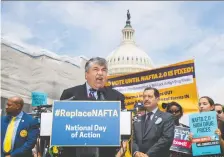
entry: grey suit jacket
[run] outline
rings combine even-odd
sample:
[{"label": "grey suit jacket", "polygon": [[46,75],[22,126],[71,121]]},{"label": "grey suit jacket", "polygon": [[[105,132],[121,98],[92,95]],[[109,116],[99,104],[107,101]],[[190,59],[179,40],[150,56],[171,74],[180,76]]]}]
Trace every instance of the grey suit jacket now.
[{"label": "grey suit jacket", "polygon": [[[173,117],[170,113],[163,112],[158,109],[154,115],[151,121],[149,122],[145,134],[143,129],[144,127],[145,119],[145,115],[141,116],[135,121],[133,126],[134,132],[132,148],[133,156],[136,151],[142,152],[146,154],[150,157],[169,157],[169,151],[170,147],[172,144],[174,136],[174,122]],[[158,121],[162,120],[160,123]]]}]

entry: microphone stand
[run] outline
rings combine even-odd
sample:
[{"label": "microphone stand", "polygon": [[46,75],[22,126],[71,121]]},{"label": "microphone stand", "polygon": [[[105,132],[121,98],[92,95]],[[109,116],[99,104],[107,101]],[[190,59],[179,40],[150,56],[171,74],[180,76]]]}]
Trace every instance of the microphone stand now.
[{"label": "microphone stand", "polygon": [[[48,136],[40,136],[40,135],[39,133],[36,144],[36,149],[37,157],[43,156],[41,157],[48,157],[50,156],[49,152],[50,146],[50,137]],[[52,108],[52,105],[39,105],[41,106],[36,106],[35,110],[34,108],[35,113],[33,115],[31,112],[31,116],[32,115],[36,118],[37,118],[39,123],[39,127],[40,127],[41,119],[41,113],[47,113],[47,108]],[[69,98],[62,101],[68,101],[75,100],[75,96],[73,96]],[[62,149],[59,148],[58,156],[60,156]],[[48,111],[52,112],[52,110],[50,110]],[[39,154],[40,152],[40,155]]]},{"label": "microphone stand", "polygon": [[[40,133],[37,138],[36,147],[36,149],[37,157],[42,156],[42,157],[46,157],[49,149],[49,145],[50,137],[46,136],[47,137],[40,136]],[[41,114],[43,113],[47,113],[47,108],[51,108],[53,106],[49,105],[39,105],[41,106],[37,106],[34,110],[35,112],[34,114],[30,113],[34,116],[33,117],[38,119],[39,126],[40,128],[41,118]],[[40,153],[41,155],[38,154]],[[50,109],[49,111],[51,111]]]}]

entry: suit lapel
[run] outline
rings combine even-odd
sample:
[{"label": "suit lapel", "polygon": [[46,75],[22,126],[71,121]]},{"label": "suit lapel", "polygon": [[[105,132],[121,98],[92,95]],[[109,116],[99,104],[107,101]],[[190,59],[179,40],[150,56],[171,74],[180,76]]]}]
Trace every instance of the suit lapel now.
[{"label": "suit lapel", "polygon": [[141,118],[141,126],[138,128],[141,128],[141,137],[143,137],[145,133],[145,122],[146,114],[144,114]]},{"label": "suit lapel", "polygon": [[25,113],[23,111],[23,115],[19,123],[16,134],[16,139],[19,135],[21,130],[22,130],[24,122],[25,122]]},{"label": "suit lapel", "polygon": [[103,93],[106,100],[114,100],[112,94],[113,96],[112,92],[112,88],[110,87],[103,87],[105,88],[105,92]]},{"label": "suit lapel", "polygon": [[[86,83],[84,84],[83,84],[79,90],[80,90],[78,95],[77,98],[79,100],[88,100],[89,99],[87,93]],[[75,92],[76,92],[76,91],[75,90]]]},{"label": "suit lapel", "polygon": [[147,129],[144,134],[144,137],[142,138],[146,137],[146,136],[150,131],[153,126],[154,126],[157,119],[160,115],[161,113],[162,112],[158,109],[154,115],[152,119],[148,125]]},{"label": "suit lapel", "polygon": [[86,99],[88,98],[87,90],[86,83],[84,84],[82,89],[84,90],[82,92],[85,100]]},{"label": "suit lapel", "polygon": [[140,135],[140,139],[142,139],[143,135],[144,131],[143,133],[143,128],[142,128],[144,124],[144,118],[145,116],[144,115],[140,117],[138,118],[140,119],[136,120],[135,125],[136,128],[140,129],[140,133],[139,131]]}]

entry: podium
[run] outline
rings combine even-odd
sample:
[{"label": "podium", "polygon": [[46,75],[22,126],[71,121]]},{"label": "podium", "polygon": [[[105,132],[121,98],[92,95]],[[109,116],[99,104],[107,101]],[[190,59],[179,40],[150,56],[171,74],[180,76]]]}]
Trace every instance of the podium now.
[{"label": "podium", "polygon": [[[121,136],[127,136],[128,139],[128,136],[131,136],[131,130],[132,126],[131,121],[132,121],[131,114],[133,114],[129,111],[121,111],[120,118],[120,132]],[[52,119],[53,113],[41,113],[41,117],[40,130],[40,136],[51,136],[52,123]]]},{"label": "podium", "polygon": [[[91,102],[83,101],[55,101],[54,104],[52,113],[42,113],[41,115],[40,136],[51,136],[51,145],[56,145],[62,147],[79,147],[76,156],[84,156],[89,153],[94,154],[95,157],[98,157],[98,147],[119,147],[122,139],[123,141],[123,137],[130,138],[131,134],[132,118],[131,112],[127,111],[121,112],[120,109],[120,102],[116,101],[111,102],[101,101],[89,101]],[[96,114],[91,117],[91,113]],[[60,109],[60,115],[58,113]],[[95,112],[99,112],[98,114]]]}]

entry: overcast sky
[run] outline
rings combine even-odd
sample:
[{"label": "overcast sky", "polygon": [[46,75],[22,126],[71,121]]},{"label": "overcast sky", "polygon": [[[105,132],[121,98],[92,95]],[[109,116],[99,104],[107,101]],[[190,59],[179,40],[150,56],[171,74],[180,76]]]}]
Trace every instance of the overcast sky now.
[{"label": "overcast sky", "polygon": [[120,43],[122,37],[121,30],[125,25],[127,8],[131,14],[131,22],[132,26],[135,30],[135,38],[136,42],[151,58],[156,66],[159,66],[189,59],[195,58],[196,66],[196,76],[199,93],[200,96],[206,95],[210,96],[217,102],[224,103],[224,16],[224,2],[195,2],[191,1],[187,2],[154,2],[150,1],[140,2],[125,2],[117,1],[113,2],[93,1],[87,2],[77,1],[63,2],[51,1],[39,2],[28,2],[2,1],[2,35],[12,40],[40,47],[54,52],[60,55],[68,55],[72,57],[83,55],[88,57],[99,56],[105,57],[111,53]]}]

